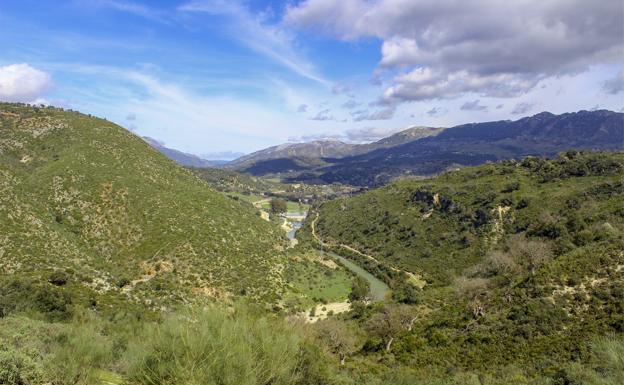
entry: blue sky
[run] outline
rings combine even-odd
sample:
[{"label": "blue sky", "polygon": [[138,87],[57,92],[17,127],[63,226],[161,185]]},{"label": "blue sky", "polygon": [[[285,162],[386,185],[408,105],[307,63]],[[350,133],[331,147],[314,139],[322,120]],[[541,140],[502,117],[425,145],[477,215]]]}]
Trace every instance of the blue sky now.
[{"label": "blue sky", "polygon": [[599,108],[618,110],[624,108],[623,14],[619,0],[605,0],[591,7],[579,0],[549,1],[517,0],[505,5],[493,0],[439,1],[426,0],[260,1],[158,1],[90,0],[59,1],[3,0],[0,7],[0,100],[50,103],[105,117],[138,133],[163,141],[167,146],[213,158],[229,157],[229,152],[249,152],[282,142],[332,138],[349,141],[373,140],[413,125],[447,126],[469,122],[517,118],[546,110],[556,113]]}]

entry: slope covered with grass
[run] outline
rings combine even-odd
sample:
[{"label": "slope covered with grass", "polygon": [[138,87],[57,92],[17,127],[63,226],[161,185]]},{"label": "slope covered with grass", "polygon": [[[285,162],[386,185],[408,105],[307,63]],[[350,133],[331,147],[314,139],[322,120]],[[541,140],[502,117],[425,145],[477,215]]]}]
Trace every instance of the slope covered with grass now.
[{"label": "slope covered with grass", "polygon": [[39,284],[50,281],[64,290],[107,298],[121,298],[154,305],[244,294],[257,298],[274,299],[282,290],[281,266],[283,262],[284,237],[280,229],[260,219],[254,210],[213,190],[207,184],[169,160],[133,134],[110,122],[73,112],[0,103],[0,237],[1,279],[30,278]]}]

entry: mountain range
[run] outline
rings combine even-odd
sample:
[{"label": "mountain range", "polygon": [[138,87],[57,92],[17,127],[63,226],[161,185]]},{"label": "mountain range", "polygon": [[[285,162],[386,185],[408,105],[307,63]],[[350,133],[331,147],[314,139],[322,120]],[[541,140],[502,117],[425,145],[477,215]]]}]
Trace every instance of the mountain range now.
[{"label": "mountain range", "polygon": [[363,186],[383,185],[396,178],[434,175],[450,168],[472,165],[505,159],[521,158],[528,155],[551,156],[571,148],[604,150],[624,148],[624,114],[605,110],[583,111],[558,115],[545,112],[513,121],[509,120],[465,124],[448,128],[413,127],[371,144],[349,144],[337,141],[319,141],[275,146],[245,156],[228,163],[225,167],[258,176],[269,175],[280,175],[286,182],[331,183],[335,182]]}]

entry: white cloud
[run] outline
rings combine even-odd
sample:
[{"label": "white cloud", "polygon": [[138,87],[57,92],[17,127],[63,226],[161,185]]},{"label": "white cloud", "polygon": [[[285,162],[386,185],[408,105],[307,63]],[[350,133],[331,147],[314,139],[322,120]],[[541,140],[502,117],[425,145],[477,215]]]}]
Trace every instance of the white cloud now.
[{"label": "white cloud", "polygon": [[437,117],[445,114],[448,111],[444,108],[440,107],[433,107],[425,113],[431,117]]},{"label": "white cloud", "polygon": [[350,129],[345,132],[344,136],[347,141],[359,143],[376,141],[389,136],[393,134],[402,130],[402,129],[391,128],[371,127],[365,127],[359,128]]},{"label": "white cloud", "polygon": [[343,104],[342,103],[342,108],[349,109],[353,109],[361,105],[362,103],[357,102],[355,99],[349,99],[348,101]]},{"label": "white cloud", "polygon": [[52,83],[51,76],[45,72],[34,68],[27,64],[14,64],[0,67],[0,100],[11,102],[40,102],[45,99],[41,99],[42,94],[50,88]]},{"label": "white cloud", "polygon": [[166,13],[141,4],[129,1],[113,0],[93,0],[93,4],[97,6],[106,7],[118,11],[128,13],[148,19],[164,23],[169,23]]},{"label": "white cloud", "polygon": [[494,97],[513,97],[527,93],[542,79],[586,71],[591,65],[621,62],[624,51],[624,20],[620,2],[608,0],[595,2],[583,0],[520,0],[503,2],[499,0],[341,0],[306,0],[287,7],[283,23],[296,28],[318,30],[345,40],[373,37],[382,40],[380,71],[401,72],[390,80],[383,97],[386,103],[453,98],[469,93]]},{"label": "white cloud", "polygon": [[269,25],[264,19],[265,15],[261,14],[257,15],[252,14],[240,1],[234,0],[229,1],[221,0],[204,0],[191,2],[178,7],[178,11],[189,13],[200,13],[216,16],[223,16],[231,18],[231,35],[253,50],[273,60],[301,76],[319,83],[329,88],[331,83],[318,74],[314,67],[296,48],[294,36],[285,29],[277,25]]},{"label": "white cloud", "polygon": [[512,111],[510,112],[513,114],[525,114],[529,112],[533,109],[534,105],[531,103],[522,102],[517,104],[516,104]]}]

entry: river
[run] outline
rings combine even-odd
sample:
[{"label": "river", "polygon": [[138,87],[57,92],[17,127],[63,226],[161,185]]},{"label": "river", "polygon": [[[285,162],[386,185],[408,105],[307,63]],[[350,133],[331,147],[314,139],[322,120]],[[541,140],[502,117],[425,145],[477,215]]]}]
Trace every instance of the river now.
[{"label": "river", "polygon": [[[344,266],[355,274],[368,282],[370,286],[371,296],[371,300],[374,302],[383,301],[390,290],[387,284],[380,280],[370,273],[352,261],[344,257],[332,252],[326,252],[320,251],[318,252],[341,262]],[[289,239],[295,239],[296,231],[302,226],[302,222],[296,221],[295,222],[291,222],[293,229],[287,233]]]}]

